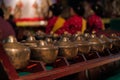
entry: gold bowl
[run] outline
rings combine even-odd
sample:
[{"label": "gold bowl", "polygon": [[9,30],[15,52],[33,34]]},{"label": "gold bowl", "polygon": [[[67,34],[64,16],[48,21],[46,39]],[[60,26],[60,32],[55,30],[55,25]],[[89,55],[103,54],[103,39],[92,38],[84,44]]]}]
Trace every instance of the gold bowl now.
[{"label": "gold bowl", "polygon": [[120,37],[115,34],[111,34],[110,39],[112,39],[113,42],[111,43],[115,46],[120,47]]},{"label": "gold bowl", "polygon": [[63,36],[56,44],[59,48],[59,55],[64,57],[68,59],[72,59],[76,57],[78,53],[78,46],[69,40],[68,36]]},{"label": "gold bowl", "polygon": [[11,62],[15,68],[16,69],[20,69],[26,67],[29,62],[30,58],[30,49],[27,47],[18,42],[17,41],[15,37],[11,36],[9,36],[7,42],[3,45],[6,52],[9,57],[9,58]]},{"label": "gold bowl", "polygon": [[88,41],[83,38],[82,35],[78,35],[80,36],[77,36],[74,42],[77,46],[78,44],[79,52],[86,54],[90,52],[91,48],[91,47]]},{"label": "gold bowl", "polygon": [[106,44],[93,33],[92,35],[91,33],[91,36],[89,40],[89,44],[91,45],[92,50],[97,50],[95,51],[102,52],[104,50],[105,46],[104,44]]},{"label": "gold bowl", "polygon": [[45,41],[41,40],[38,42],[38,46],[36,47],[31,47],[31,51],[32,51],[31,55],[31,59],[38,60],[42,61],[48,64],[52,63],[56,60],[58,53],[58,47],[57,47],[53,45],[48,45]]},{"label": "gold bowl", "polygon": [[104,35],[100,35],[100,39],[104,42],[105,48],[110,49],[112,48],[112,40],[107,37]]}]

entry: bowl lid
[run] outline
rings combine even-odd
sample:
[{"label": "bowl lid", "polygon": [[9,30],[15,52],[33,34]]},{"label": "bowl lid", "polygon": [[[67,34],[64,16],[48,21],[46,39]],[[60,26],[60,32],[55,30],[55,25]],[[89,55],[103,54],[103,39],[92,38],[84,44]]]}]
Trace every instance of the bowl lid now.
[{"label": "bowl lid", "polygon": [[53,45],[48,45],[46,41],[42,40],[39,40],[38,43],[37,48],[42,49],[56,49],[57,47]]},{"label": "bowl lid", "polygon": [[109,38],[103,34],[101,36],[100,34],[100,38],[103,42],[107,43],[105,42],[112,42],[112,39]]},{"label": "bowl lid", "polygon": [[113,33],[113,34],[110,35],[110,38],[114,41],[119,41],[120,39],[120,37]]},{"label": "bowl lid", "polygon": [[57,41],[55,45],[57,45],[59,47],[67,47],[65,48],[69,47],[73,47],[77,46],[77,45],[70,41],[69,37],[67,36],[62,36],[60,40],[58,42]]},{"label": "bowl lid", "polygon": [[80,36],[77,36],[74,42],[76,44],[80,46],[85,45],[90,45],[89,42],[90,41],[85,40],[82,35],[78,35]]},{"label": "bowl lid", "polygon": [[7,38],[7,42],[4,44],[4,48],[19,49],[23,49],[27,48],[27,47],[23,45],[19,42],[17,40],[14,36],[10,36]]},{"label": "bowl lid", "polygon": [[97,34],[91,34],[91,36],[89,40],[89,43],[92,44],[103,44],[104,42],[95,35]]}]

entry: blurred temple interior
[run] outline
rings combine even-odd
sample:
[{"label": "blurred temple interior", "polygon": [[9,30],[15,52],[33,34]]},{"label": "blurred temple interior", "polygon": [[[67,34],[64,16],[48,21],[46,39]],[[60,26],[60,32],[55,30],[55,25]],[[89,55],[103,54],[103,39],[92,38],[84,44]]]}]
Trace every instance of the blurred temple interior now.
[{"label": "blurred temple interior", "polygon": [[0,80],[120,80],[120,0],[0,0]]}]

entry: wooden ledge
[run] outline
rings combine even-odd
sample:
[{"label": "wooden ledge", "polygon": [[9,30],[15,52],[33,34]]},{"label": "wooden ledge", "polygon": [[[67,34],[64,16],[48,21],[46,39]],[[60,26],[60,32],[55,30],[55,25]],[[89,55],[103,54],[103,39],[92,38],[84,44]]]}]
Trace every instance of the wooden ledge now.
[{"label": "wooden ledge", "polygon": [[25,76],[21,76],[20,79],[25,80],[29,80],[40,79],[45,80],[43,79],[47,80],[51,80],[59,78],[72,74],[83,71],[87,69],[89,69],[104,65],[112,62],[120,60],[120,54],[114,54],[116,55],[112,55],[105,57],[103,57],[95,59],[82,62],[70,65],[71,66],[67,66],[59,68],[58,68],[48,71],[39,72],[30,74]]}]

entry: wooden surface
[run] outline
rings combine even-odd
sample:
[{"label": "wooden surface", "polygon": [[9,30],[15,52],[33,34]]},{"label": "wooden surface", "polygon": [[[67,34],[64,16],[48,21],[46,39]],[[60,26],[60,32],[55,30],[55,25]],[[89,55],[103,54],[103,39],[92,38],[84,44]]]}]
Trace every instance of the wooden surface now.
[{"label": "wooden surface", "polygon": [[2,44],[0,42],[0,58],[2,65],[4,68],[6,72],[5,72],[10,80],[14,80],[19,78],[19,77],[15,69],[9,60],[9,58],[6,54],[6,53],[3,48]]},{"label": "wooden surface", "polygon": [[[112,54],[108,56],[104,57],[101,57],[90,60],[83,61],[81,62],[82,61],[73,64],[67,65],[65,63],[65,66],[61,66],[57,68],[53,68],[52,70],[46,71],[48,70],[43,70],[41,69],[40,71],[33,73],[23,76],[18,76],[18,74],[15,69],[10,62],[8,57],[5,52],[1,44],[0,45],[0,60],[1,60],[3,65],[10,80],[52,80],[60,78],[66,76],[76,73],[85,71],[86,69],[90,69],[94,68],[110,63],[117,61],[119,61],[120,59],[120,52],[116,54]],[[38,69],[38,66],[37,67]]]},{"label": "wooden surface", "polygon": [[112,55],[108,56],[95,59],[82,62],[78,63],[63,67],[54,69],[53,70],[40,72],[30,74],[25,76],[21,76],[20,79],[27,80],[35,80],[33,79],[42,80],[52,80],[62,77],[72,74],[83,71],[87,69],[89,69],[104,65],[112,62],[120,60],[120,54],[114,54],[116,55]]}]

